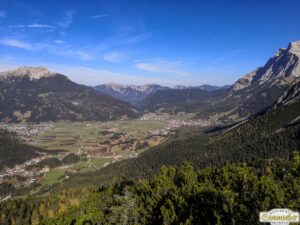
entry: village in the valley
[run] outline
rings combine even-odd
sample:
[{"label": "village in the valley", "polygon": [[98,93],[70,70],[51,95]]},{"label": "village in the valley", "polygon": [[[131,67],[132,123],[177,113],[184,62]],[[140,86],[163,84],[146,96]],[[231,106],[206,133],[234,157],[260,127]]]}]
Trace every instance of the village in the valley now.
[{"label": "village in the valley", "polygon": [[[183,114],[175,116],[171,116],[167,114],[158,114],[150,113],[143,115],[139,120],[124,120],[105,122],[79,122],[75,123],[65,122],[54,122],[35,124],[24,123],[14,124],[0,124],[1,128],[17,134],[20,139],[29,144],[49,150],[37,157],[28,160],[22,164],[10,168],[6,167],[0,171],[0,183],[10,181],[17,189],[21,182],[13,182],[17,176],[22,179],[22,186],[28,187],[34,184],[48,184],[63,179],[67,179],[72,174],[98,169],[123,159],[136,157],[142,152],[165,141],[178,128],[184,126],[198,126],[202,127],[211,125],[211,122],[197,119],[192,119],[190,115]],[[66,163],[65,158],[74,158]],[[53,162],[57,163],[53,166]]]}]

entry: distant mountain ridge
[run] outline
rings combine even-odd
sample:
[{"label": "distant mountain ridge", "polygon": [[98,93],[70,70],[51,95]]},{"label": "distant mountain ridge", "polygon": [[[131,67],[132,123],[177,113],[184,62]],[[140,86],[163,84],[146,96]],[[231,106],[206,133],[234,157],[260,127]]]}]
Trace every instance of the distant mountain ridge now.
[{"label": "distant mountain ridge", "polygon": [[144,104],[144,100],[149,96],[157,92],[157,91],[170,90],[176,90],[197,89],[207,91],[213,91],[223,89],[227,89],[231,87],[231,85],[219,86],[208,85],[192,86],[177,85],[172,88],[170,87],[163,86],[156,84],[134,85],[124,85],[116,83],[111,82],[111,83],[99,85],[94,87],[94,89],[100,92],[104,93],[113,97],[130,103],[134,105],[139,105]]},{"label": "distant mountain ridge", "polygon": [[125,118],[134,118],[138,116],[137,110],[129,104],[106,95],[97,92],[93,89],[73,82],[65,76],[61,74],[51,72],[45,68],[41,67],[22,67],[17,69],[0,73],[0,121],[5,122],[39,122],[46,121],[69,120],[73,121],[94,120],[104,121]]},{"label": "distant mountain ridge", "polygon": [[197,113],[199,109],[199,105],[207,109],[211,108],[209,102],[217,101],[221,97],[226,93],[227,89],[219,89],[211,91],[204,90],[200,88],[187,88],[183,89],[171,89],[158,91],[148,96],[143,102],[142,109],[143,107],[144,112],[162,112],[175,113],[182,112],[193,113]]},{"label": "distant mountain ridge", "polygon": [[[260,67],[235,82],[233,86],[224,91],[214,90],[209,93],[203,94],[199,98],[192,92],[184,94],[186,97],[180,99],[180,105],[174,105],[174,96],[179,95],[181,90],[175,91],[172,95],[165,93],[168,90],[164,90],[151,95],[145,100],[144,111],[153,111],[176,112],[180,111],[197,113],[198,117],[212,117],[221,119],[225,121],[231,121],[246,118],[270,106],[283,94],[284,90],[300,77],[300,40],[289,44],[286,49],[281,48],[276,53],[263,67]],[[170,97],[166,98],[167,94]]]},{"label": "distant mountain ridge", "polygon": [[173,88],[174,89],[180,90],[189,89],[198,89],[206,91],[210,91],[221,90],[228,89],[233,85],[227,85],[219,86],[211,85],[203,84],[205,85],[195,86],[190,86],[178,85]]},{"label": "distant mountain ridge", "polygon": [[156,84],[136,85],[123,85],[111,82],[111,83],[99,85],[93,88],[99,92],[106,94],[120,100],[136,105],[140,104],[147,96],[159,90],[169,89],[167,88],[169,87],[164,87]]}]

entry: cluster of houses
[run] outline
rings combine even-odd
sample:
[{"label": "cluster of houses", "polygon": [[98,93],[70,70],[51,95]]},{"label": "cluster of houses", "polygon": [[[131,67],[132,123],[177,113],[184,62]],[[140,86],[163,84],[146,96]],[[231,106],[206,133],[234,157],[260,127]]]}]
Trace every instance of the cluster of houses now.
[{"label": "cluster of houses", "polygon": [[41,179],[41,175],[42,175],[50,170],[48,169],[50,168],[46,167],[42,169],[34,170],[27,170],[27,167],[31,165],[33,165],[44,159],[45,159],[50,156],[39,156],[41,157],[34,158],[29,160],[22,164],[17,165],[11,168],[8,168],[8,167],[4,169],[0,172],[0,182],[1,184],[2,180],[6,178],[6,177],[21,176],[26,178],[22,185],[26,185],[25,186],[32,184],[31,183],[37,182]]},{"label": "cluster of houses", "polygon": [[[168,135],[173,132],[178,128],[184,126],[199,126],[204,127],[213,125],[213,123],[211,120],[195,119],[176,119],[170,115],[166,113],[147,113],[149,114],[145,114],[139,119],[144,121],[149,120],[160,121],[164,122],[164,128],[151,131],[149,131],[150,135]],[[180,115],[184,117],[184,114]]]},{"label": "cluster of houses", "polygon": [[53,124],[51,123],[30,124],[22,124],[24,123],[16,124],[12,124],[0,123],[0,128],[2,128],[10,132],[14,132],[16,133],[27,142],[33,142],[32,137],[45,132],[49,130],[53,127]]}]

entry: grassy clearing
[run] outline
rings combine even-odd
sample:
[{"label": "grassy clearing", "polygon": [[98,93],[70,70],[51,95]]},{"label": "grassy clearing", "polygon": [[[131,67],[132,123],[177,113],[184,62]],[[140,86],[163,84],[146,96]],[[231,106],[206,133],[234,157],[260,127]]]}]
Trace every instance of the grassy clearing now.
[{"label": "grassy clearing", "polygon": [[103,164],[110,162],[108,163],[112,162],[112,159],[110,158],[92,158],[91,161],[92,165],[94,166],[101,167],[105,165]]},{"label": "grassy clearing", "polygon": [[81,170],[87,168],[91,167],[91,166],[99,168],[103,166],[104,166],[105,163],[109,163],[112,162],[112,158],[106,158],[94,157],[96,158],[91,158],[90,161],[83,162],[77,163],[78,164],[74,165],[74,168]]},{"label": "grassy clearing", "polygon": [[41,184],[46,185],[50,185],[52,182],[52,184],[58,182],[61,177],[65,175],[66,169],[60,168],[56,168],[49,171],[50,172],[45,173],[43,183]]}]

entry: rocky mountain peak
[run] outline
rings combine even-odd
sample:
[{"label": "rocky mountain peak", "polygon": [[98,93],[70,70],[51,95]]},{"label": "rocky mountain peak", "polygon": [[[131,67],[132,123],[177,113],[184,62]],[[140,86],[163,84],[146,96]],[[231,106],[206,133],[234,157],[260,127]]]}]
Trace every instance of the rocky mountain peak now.
[{"label": "rocky mountain peak", "polygon": [[31,80],[43,78],[41,77],[50,77],[56,74],[51,72],[46,68],[44,67],[33,67],[23,66],[25,67],[20,67],[14,70],[4,71],[6,72],[1,72],[0,75],[2,77],[7,77],[5,78],[12,77],[21,77],[28,76]]},{"label": "rocky mountain peak", "polygon": [[291,42],[288,47],[288,50],[292,53],[300,56],[300,39],[299,41]]},{"label": "rocky mountain peak", "polygon": [[300,41],[290,42],[287,48],[280,48],[273,57],[269,59],[267,63],[263,66],[246,75],[235,83],[232,88],[233,91],[237,91],[243,89],[248,86],[253,84],[257,84],[270,83],[270,85],[281,85],[292,82],[298,77],[300,77]]},{"label": "rocky mountain peak", "polygon": [[123,91],[127,89],[131,89],[132,90],[144,92],[149,90],[150,89],[154,88],[158,88],[162,86],[155,84],[136,85],[126,85],[120,84],[113,82],[109,82],[108,84],[104,84],[97,86],[99,87],[103,87],[112,89],[116,91]]}]

